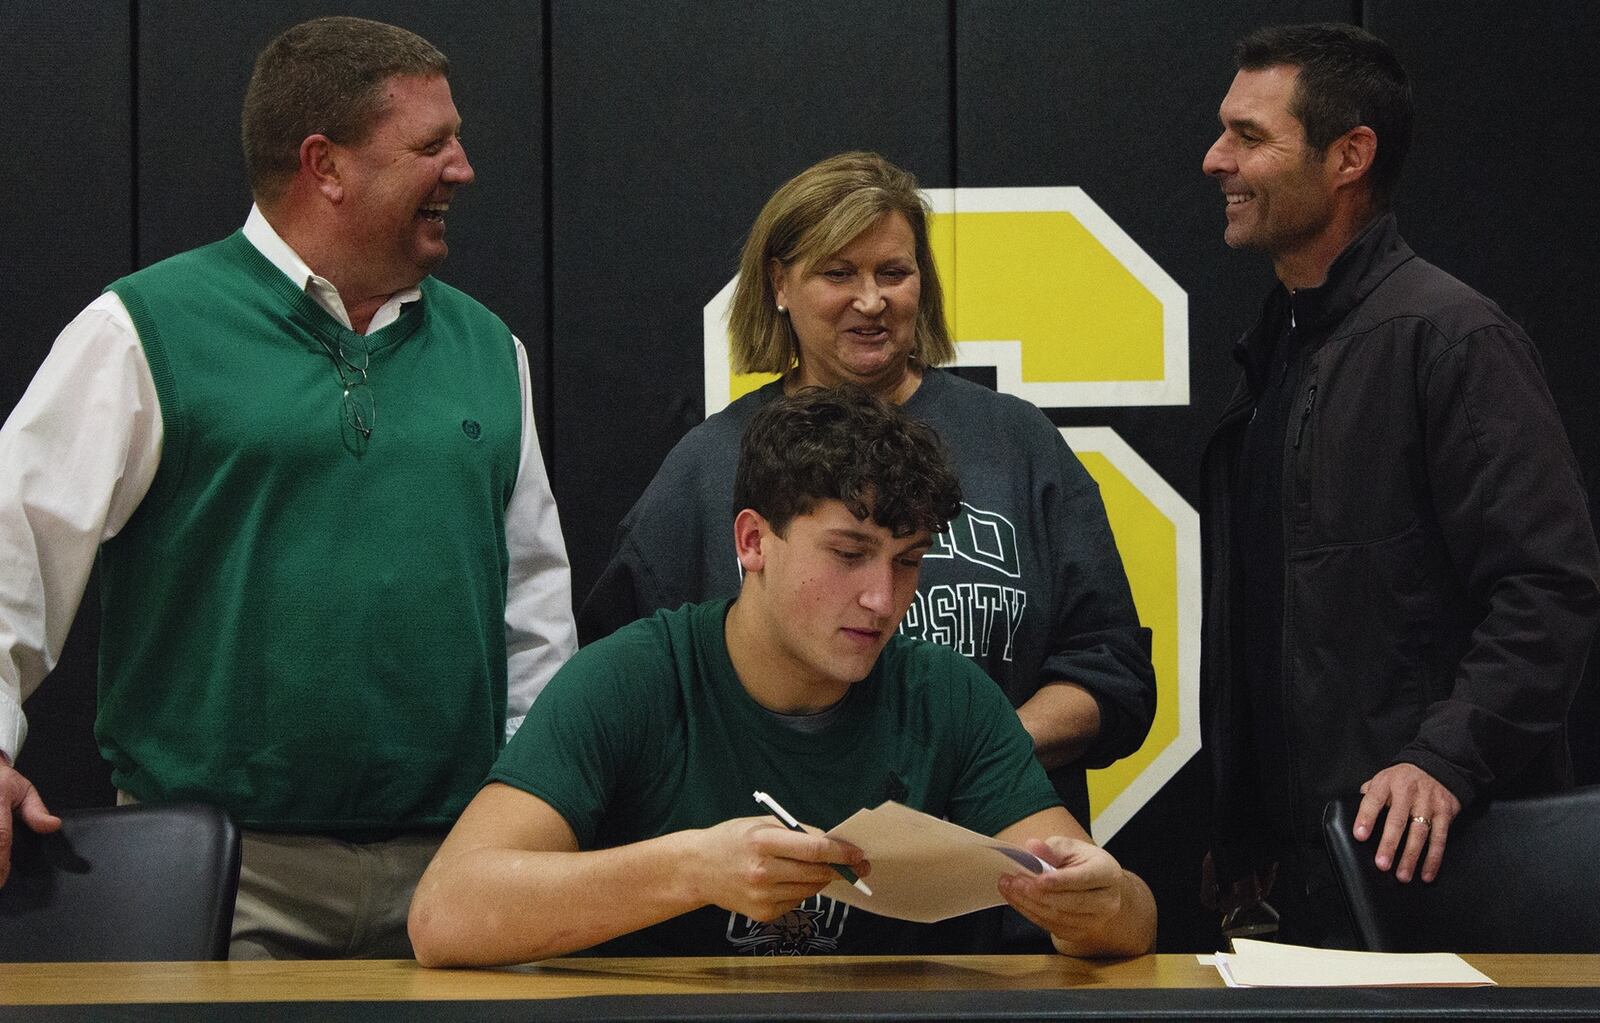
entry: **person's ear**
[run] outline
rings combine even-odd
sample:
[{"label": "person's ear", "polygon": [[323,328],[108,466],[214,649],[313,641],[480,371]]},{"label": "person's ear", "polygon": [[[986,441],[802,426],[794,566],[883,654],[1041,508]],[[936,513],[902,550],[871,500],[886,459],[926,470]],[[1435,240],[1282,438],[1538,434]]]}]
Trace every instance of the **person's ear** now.
[{"label": "person's ear", "polygon": [[759,572],[764,568],[766,552],[764,546],[765,539],[771,534],[770,524],[756,511],[747,508],[739,511],[734,524],[734,535],[737,557],[746,574]]},{"label": "person's ear", "polygon": [[1378,147],[1378,140],[1374,130],[1364,125],[1358,125],[1333,142],[1330,147],[1330,168],[1338,185],[1354,184],[1370,174]]},{"label": "person's ear", "polygon": [[767,268],[776,306],[780,312],[786,311],[789,305],[786,294],[786,279],[787,275],[783,265],[777,258],[769,260]]},{"label": "person's ear", "polygon": [[344,197],[344,186],[341,175],[336,144],[324,135],[314,134],[302,140],[299,151],[300,171],[329,202],[338,204]]}]

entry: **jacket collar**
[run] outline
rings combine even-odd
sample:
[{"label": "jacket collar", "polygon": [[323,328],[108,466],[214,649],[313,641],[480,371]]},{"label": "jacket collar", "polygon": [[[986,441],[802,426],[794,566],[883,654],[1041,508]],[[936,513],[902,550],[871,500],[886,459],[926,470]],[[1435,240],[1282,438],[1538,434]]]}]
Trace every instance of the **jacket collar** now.
[{"label": "jacket collar", "polygon": [[1259,321],[1234,345],[1234,356],[1247,370],[1262,363],[1276,345],[1292,316],[1296,329],[1306,334],[1313,345],[1321,343],[1331,329],[1364,301],[1373,289],[1399,266],[1415,255],[1399,234],[1394,214],[1388,211],[1369,222],[1332,263],[1324,283],[1314,288],[1303,288],[1291,293],[1280,284],[1275,284],[1265,299]]}]

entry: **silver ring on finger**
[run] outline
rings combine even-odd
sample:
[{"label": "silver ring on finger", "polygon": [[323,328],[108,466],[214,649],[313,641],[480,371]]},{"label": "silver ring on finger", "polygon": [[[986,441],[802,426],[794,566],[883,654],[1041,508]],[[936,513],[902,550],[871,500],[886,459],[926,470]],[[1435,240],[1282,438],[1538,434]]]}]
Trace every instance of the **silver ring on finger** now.
[{"label": "silver ring on finger", "polygon": [[1411,824],[1426,829],[1431,828],[1431,818],[1421,815],[1413,815],[1410,819]]}]

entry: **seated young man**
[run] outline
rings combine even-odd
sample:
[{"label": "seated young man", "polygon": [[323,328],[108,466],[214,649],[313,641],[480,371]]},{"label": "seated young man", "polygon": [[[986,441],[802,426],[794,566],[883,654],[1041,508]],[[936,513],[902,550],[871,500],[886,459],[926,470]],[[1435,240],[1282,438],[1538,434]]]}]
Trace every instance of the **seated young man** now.
[{"label": "seated young man", "polygon": [[994,682],[957,652],[896,633],[916,587],[920,558],[958,510],[960,493],[933,432],[862,391],[810,389],[769,403],[747,427],[737,470],[733,540],[744,578],[738,598],[662,611],[580,651],[557,673],[440,849],[416,890],[408,924],[418,959],[426,965],[504,964],[545,958],[594,947],[609,955],[909,953],[917,925],[852,908],[817,893],[837,877],[833,862],[871,873],[861,850],[821,835],[788,831],[753,802],[753,790],[767,791],[803,822],[823,830],[888,798],[1029,849],[1055,869],[1001,881],[1003,899],[1051,933],[1061,953],[1130,956],[1152,947],[1156,909],[1146,886],[1097,846],[1058,801],[1015,714]]}]

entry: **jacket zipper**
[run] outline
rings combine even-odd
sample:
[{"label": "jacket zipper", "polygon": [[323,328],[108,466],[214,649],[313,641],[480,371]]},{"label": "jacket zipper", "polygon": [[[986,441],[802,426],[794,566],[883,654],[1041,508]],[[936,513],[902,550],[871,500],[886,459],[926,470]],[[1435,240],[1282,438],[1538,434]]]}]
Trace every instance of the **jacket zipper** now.
[{"label": "jacket zipper", "polygon": [[1304,406],[1302,411],[1293,446],[1296,450],[1300,450],[1307,425],[1313,412],[1318,388],[1314,382],[1309,385]]},{"label": "jacket zipper", "polygon": [[1288,553],[1291,542],[1291,528],[1293,496],[1298,486],[1294,470],[1299,461],[1298,457],[1315,404],[1317,392],[1318,359],[1301,354],[1300,379],[1310,381],[1306,386],[1306,395],[1292,445],[1294,456],[1283,477],[1282,496],[1284,503],[1284,544],[1283,617],[1280,646],[1280,683],[1284,741],[1289,752],[1287,768],[1289,779],[1291,824],[1290,831],[1293,838],[1287,851],[1303,886],[1307,881],[1296,824],[1300,818],[1299,809],[1303,799],[1300,767],[1296,760],[1297,739],[1289,708],[1291,704],[1290,683],[1290,623],[1292,603],[1290,594]]}]

